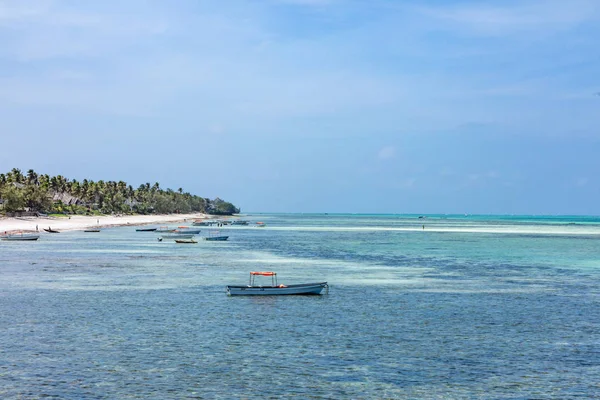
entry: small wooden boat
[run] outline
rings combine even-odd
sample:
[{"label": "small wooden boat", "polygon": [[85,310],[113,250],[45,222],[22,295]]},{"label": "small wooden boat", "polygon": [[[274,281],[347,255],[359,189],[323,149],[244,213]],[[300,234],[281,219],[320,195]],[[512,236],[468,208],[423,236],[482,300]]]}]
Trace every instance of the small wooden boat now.
[{"label": "small wooden boat", "polygon": [[59,231],[55,230],[54,230],[49,227],[48,229],[44,228],[42,229],[45,231],[49,233],[60,233]]},{"label": "small wooden boat", "polygon": [[10,241],[35,241],[39,239],[39,235],[26,233],[18,233],[14,234],[8,234],[1,236],[0,237],[1,240]]},{"label": "small wooden boat", "polygon": [[139,232],[152,232],[157,230],[159,228],[137,228],[136,231]]},{"label": "small wooden boat", "polygon": [[94,233],[102,231],[99,229],[85,229],[84,232],[90,233]]},{"label": "small wooden boat", "polygon": [[181,244],[194,244],[199,243],[193,239],[178,239],[174,242]]},{"label": "small wooden boat", "polygon": [[[324,287],[328,291],[328,286],[327,282],[308,283],[304,284],[285,285],[277,283],[277,273],[269,271],[267,272],[250,272],[250,281],[248,286],[240,286],[230,285],[226,286],[226,291],[229,296],[240,295],[320,295]],[[271,286],[259,286],[255,285],[255,276],[270,276],[272,279]]]}]

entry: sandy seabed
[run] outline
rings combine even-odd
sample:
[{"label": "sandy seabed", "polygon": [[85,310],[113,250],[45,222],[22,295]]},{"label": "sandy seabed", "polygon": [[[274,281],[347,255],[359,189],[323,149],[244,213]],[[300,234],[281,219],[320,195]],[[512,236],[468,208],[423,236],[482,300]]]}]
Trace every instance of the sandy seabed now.
[{"label": "sandy seabed", "polygon": [[12,218],[0,218],[0,233],[8,233],[25,231],[42,231],[49,228],[60,231],[75,230],[82,230],[90,228],[101,228],[131,225],[156,225],[180,222],[185,222],[190,224],[197,219],[209,219],[214,217],[212,216],[200,213],[193,214],[144,215],[104,216],[85,216],[75,215],[68,217],[34,217]]}]

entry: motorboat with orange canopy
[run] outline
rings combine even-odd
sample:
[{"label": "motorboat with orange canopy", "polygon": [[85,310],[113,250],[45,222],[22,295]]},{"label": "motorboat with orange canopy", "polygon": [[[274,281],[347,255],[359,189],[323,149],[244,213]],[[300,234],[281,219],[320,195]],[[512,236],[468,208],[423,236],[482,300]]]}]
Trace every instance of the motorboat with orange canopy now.
[{"label": "motorboat with orange canopy", "polygon": [[[236,295],[319,295],[324,288],[328,290],[328,286],[327,282],[323,282],[287,285],[278,284],[277,279],[277,273],[270,271],[261,271],[259,272],[250,272],[250,276],[249,285],[243,286],[227,285],[226,290],[227,294],[231,296]],[[271,286],[256,285],[255,280],[257,276],[271,277]]]}]

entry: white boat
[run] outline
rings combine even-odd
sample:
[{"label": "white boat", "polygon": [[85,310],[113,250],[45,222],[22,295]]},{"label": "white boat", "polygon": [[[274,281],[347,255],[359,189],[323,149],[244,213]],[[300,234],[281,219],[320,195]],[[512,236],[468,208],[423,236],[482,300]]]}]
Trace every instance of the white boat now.
[{"label": "white boat", "polygon": [[[226,286],[226,291],[229,296],[240,295],[319,295],[324,288],[328,290],[328,286],[327,282],[323,282],[289,285],[277,284],[277,273],[269,271],[267,272],[250,272],[250,280],[249,285],[243,286],[230,285]],[[263,286],[255,285],[255,276],[270,276],[272,281],[270,286]]]},{"label": "white boat", "polygon": [[158,228],[157,227],[156,232],[163,233],[168,232],[172,232],[175,230],[172,228],[167,227],[169,226],[162,226]]},{"label": "white boat", "polygon": [[184,239],[192,239],[194,235],[195,234],[182,234],[172,233],[174,234],[169,234],[163,235],[159,238],[162,240],[174,240],[179,239],[177,240]]},{"label": "white boat", "polygon": [[35,234],[25,233],[18,233],[14,234],[8,234],[0,236],[1,241],[2,240],[9,241],[35,241],[39,239],[39,235]]}]

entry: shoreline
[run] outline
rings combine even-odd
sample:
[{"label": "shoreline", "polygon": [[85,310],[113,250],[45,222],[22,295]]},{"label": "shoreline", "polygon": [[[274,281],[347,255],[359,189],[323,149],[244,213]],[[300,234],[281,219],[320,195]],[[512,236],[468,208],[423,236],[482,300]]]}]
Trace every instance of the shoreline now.
[{"label": "shoreline", "polygon": [[49,228],[62,231],[84,230],[90,228],[107,228],[123,226],[136,226],[165,224],[179,222],[184,222],[190,220],[204,219],[231,218],[231,216],[216,216],[200,213],[194,213],[190,214],[169,214],[147,215],[134,215],[114,216],[110,215],[98,216],[91,216],[73,215],[69,217],[8,217],[0,218],[0,234],[9,234],[19,232],[40,232],[45,233],[42,229]]}]

